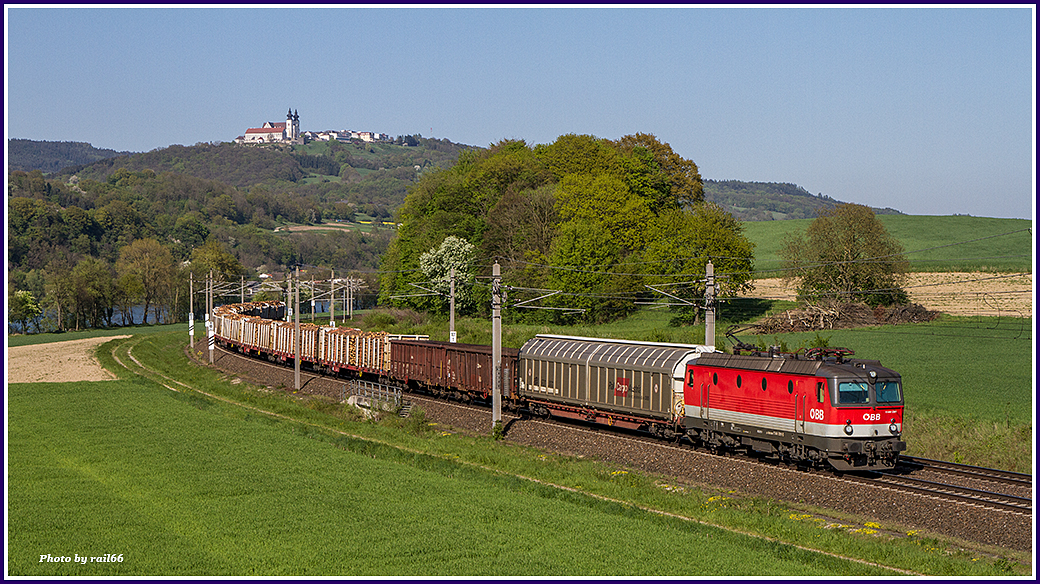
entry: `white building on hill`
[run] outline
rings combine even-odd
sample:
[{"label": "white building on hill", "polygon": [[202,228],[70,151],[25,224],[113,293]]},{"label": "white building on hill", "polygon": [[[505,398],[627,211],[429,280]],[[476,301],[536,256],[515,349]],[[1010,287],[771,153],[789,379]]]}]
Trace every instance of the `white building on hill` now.
[{"label": "white building on hill", "polygon": [[389,141],[390,137],[386,134],[375,132],[341,131],[329,130],[321,132],[301,132],[300,128],[298,111],[295,112],[290,108],[285,122],[265,122],[260,128],[248,128],[244,134],[233,141],[239,144],[303,144],[310,141],[333,141],[348,142],[354,140],[369,142]]},{"label": "white building on hill", "polygon": [[235,143],[253,143],[257,144],[272,143],[303,143],[300,130],[298,110],[294,113],[290,107],[285,122],[265,122],[260,128],[248,128],[244,135],[235,139]]}]

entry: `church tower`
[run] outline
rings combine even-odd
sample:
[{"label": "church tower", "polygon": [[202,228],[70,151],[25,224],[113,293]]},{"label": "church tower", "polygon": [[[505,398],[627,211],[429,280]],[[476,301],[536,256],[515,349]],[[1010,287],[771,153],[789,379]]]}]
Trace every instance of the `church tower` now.
[{"label": "church tower", "polygon": [[289,142],[298,142],[300,139],[300,134],[298,110],[294,113],[291,107],[289,108],[285,126],[285,140]]}]

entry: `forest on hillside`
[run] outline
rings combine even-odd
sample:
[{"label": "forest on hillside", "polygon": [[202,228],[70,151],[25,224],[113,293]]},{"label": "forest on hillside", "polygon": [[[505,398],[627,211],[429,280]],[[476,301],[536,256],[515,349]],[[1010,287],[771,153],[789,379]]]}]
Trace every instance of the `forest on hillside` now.
[{"label": "forest on hillside", "polygon": [[[792,183],[754,182],[734,180],[718,180],[706,179],[704,183],[705,199],[718,204],[737,219],[744,221],[762,221],[815,218],[820,210],[832,209],[843,203],[823,194],[814,195],[801,187]],[[896,209],[873,209],[878,214],[901,214]]]},{"label": "forest on hillside", "polygon": [[[390,219],[411,185],[424,173],[452,165],[459,152],[470,148],[440,140],[414,138],[401,143],[363,144],[316,143],[299,148],[260,148],[227,144],[201,144],[191,147],[176,146],[147,153],[115,157],[45,175],[41,170],[10,170],[8,177],[8,288],[12,306],[31,300],[50,309],[50,328],[111,324],[116,297],[136,297],[123,255],[138,242],[157,245],[168,270],[162,318],[183,318],[187,308],[188,266],[219,265],[222,278],[255,277],[259,271],[278,271],[299,263],[344,271],[374,271],[394,232],[381,223]],[[350,221],[360,216],[375,220],[359,229],[329,232],[275,233],[277,225]]]},{"label": "forest on hillside", "polygon": [[24,171],[39,170],[45,173],[52,173],[71,166],[89,164],[103,159],[132,154],[129,152],[119,152],[109,149],[99,149],[85,142],[49,141],[42,141],[23,139],[9,139],[7,154],[8,171]]}]

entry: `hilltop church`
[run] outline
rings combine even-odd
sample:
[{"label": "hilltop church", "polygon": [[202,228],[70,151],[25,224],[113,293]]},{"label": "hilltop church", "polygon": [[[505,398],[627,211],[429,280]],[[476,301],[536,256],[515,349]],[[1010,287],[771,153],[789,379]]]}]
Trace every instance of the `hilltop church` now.
[{"label": "hilltop church", "polygon": [[302,144],[303,140],[301,136],[298,111],[294,113],[290,107],[285,122],[265,122],[261,127],[247,129],[245,135],[237,137],[234,142],[241,144],[264,144],[275,143]]}]

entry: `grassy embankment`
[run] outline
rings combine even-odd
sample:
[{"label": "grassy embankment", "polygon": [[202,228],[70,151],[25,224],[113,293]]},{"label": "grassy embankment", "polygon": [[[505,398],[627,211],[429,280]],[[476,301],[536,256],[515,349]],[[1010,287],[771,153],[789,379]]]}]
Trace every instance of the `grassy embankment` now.
[{"label": "grassy embankment", "polygon": [[[827,575],[883,575],[884,566],[928,574],[976,576],[1028,573],[1026,554],[964,552],[951,542],[907,532],[901,525],[883,525],[690,486],[683,487],[594,461],[555,456],[481,437],[456,434],[424,423],[422,418],[371,423],[341,405],[240,384],[214,371],[188,364],[181,350],[187,340],[184,329],[139,337],[107,343],[98,353],[109,368],[121,372],[122,380],[102,383],[16,384],[9,388],[9,574],[39,576],[194,575]],[[91,558],[118,553],[122,562],[55,563],[38,561],[44,555]],[[128,350],[136,359],[166,376],[122,370],[112,356],[136,370]]]}]

